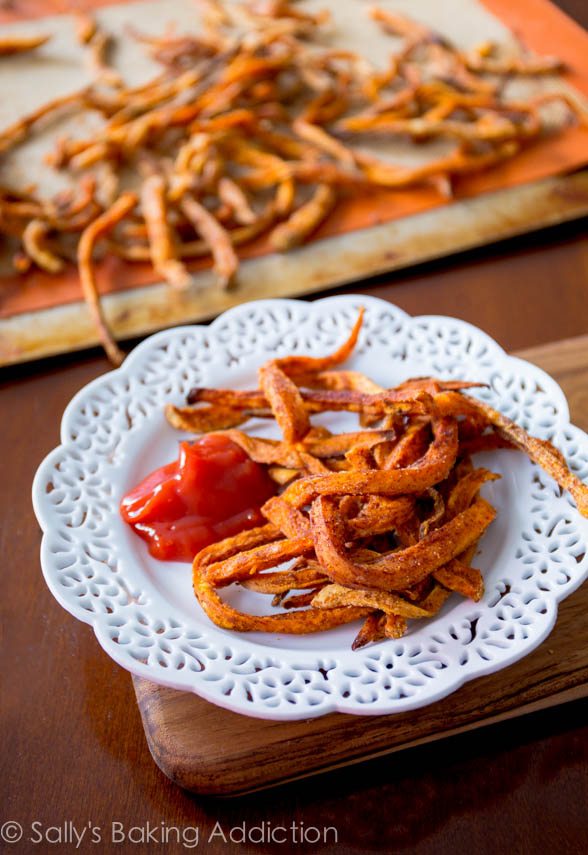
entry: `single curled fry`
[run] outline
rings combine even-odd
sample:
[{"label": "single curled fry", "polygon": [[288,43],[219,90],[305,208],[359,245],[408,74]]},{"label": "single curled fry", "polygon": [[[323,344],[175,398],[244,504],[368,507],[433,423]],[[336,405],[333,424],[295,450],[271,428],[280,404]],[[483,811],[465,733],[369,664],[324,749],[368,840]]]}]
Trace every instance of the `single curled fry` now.
[{"label": "single curled fry", "polygon": [[51,36],[47,34],[32,35],[18,34],[13,34],[9,35],[4,35],[0,37],[0,57],[12,55],[31,51],[45,44],[50,40]]},{"label": "single curled fry", "polygon": [[49,231],[47,224],[41,220],[33,219],[28,223],[23,232],[22,238],[24,249],[27,254],[41,269],[51,273],[57,273],[63,270],[64,266],[63,260],[52,252],[48,248],[44,243]]},{"label": "single curled fry", "polygon": [[588,517],[588,486],[581,481],[575,474],[571,472],[561,454],[551,443],[531,436],[513,421],[481,401],[470,399],[474,408],[495,428],[502,437],[526,453],[531,460],[541,466],[564,489],[568,491],[573,498],[582,516]]},{"label": "single curled fry", "polygon": [[401,591],[419,581],[460,554],[470,545],[478,539],[495,517],[495,510],[481,498],[471,507],[440,528],[434,530],[413,546],[376,558],[369,563],[357,562],[346,554],[344,528],[333,499],[321,496],[312,503],[311,521],[316,540],[315,544],[317,557],[331,579],[349,587],[364,587],[390,591]]},{"label": "single curled fry", "polygon": [[167,218],[166,185],[163,177],[159,175],[150,175],[143,183],[141,191],[141,206],[148,232],[151,259],[154,269],[158,273],[175,288],[184,289],[190,284],[190,276],[183,264],[177,259],[173,240]]},{"label": "single curled fry", "polygon": [[200,234],[212,253],[214,260],[214,267],[220,287],[226,288],[230,285],[236,273],[238,265],[238,259],[228,234],[218,221],[209,213],[205,207],[189,194],[185,194],[181,203],[182,209],[196,230]]},{"label": "single curled fry", "polygon": [[310,428],[310,423],[301,394],[293,381],[289,378],[276,361],[270,361],[262,366],[259,372],[260,386],[270,406],[286,442],[290,444],[302,440]]},{"label": "single curled fry", "polygon": [[240,612],[222,601],[209,579],[208,569],[202,566],[202,551],[195,559],[193,565],[193,586],[197,599],[208,616],[216,625],[226,629],[241,631],[277,632],[291,634],[305,634],[322,631],[354,621],[366,616],[367,610],[363,608],[346,607],[329,609],[326,613],[319,609],[311,608],[293,612],[266,616],[256,616]]},{"label": "single curled fry", "polygon": [[78,247],[78,266],[81,284],[85,299],[95,322],[103,346],[109,358],[113,364],[120,364],[124,358],[124,354],[118,347],[113,339],[103,313],[99,299],[92,259],[95,244],[100,238],[112,230],[135,206],[138,200],[134,193],[128,192],[121,195],[111,208],[90,223],[81,235]]},{"label": "single curled fry", "polygon": [[301,243],[313,232],[317,229],[320,224],[327,216],[335,205],[337,197],[334,189],[326,184],[320,184],[311,199],[295,211],[288,220],[275,228],[270,235],[270,241],[273,248],[278,251],[283,252],[293,248]]},{"label": "single curled fry", "polygon": [[362,606],[382,611],[386,614],[390,614],[410,618],[425,618],[431,616],[428,611],[403,599],[397,595],[387,592],[362,589],[351,589],[337,583],[324,586],[313,598],[312,605],[321,608],[328,608],[345,605]]}]

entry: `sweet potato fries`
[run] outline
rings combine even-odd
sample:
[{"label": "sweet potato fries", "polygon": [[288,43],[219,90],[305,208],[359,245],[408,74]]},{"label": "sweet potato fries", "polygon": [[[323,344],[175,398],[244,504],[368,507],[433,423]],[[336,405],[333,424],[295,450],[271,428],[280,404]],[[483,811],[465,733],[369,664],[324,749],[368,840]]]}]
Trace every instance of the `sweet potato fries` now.
[{"label": "sweet potato fries", "polygon": [[[362,323],[361,313],[346,343],[328,357],[318,358],[294,356],[268,361],[259,370],[259,388],[251,391],[192,389],[186,407],[167,406],[167,418],[174,427],[195,433],[222,431],[255,461],[266,465],[281,491],[261,508],[268,524],[203,548],[193,561],[193,589],[203,609],[216,624],[229,630],[302,633],[319,631],[360,619],[364,622],[354,642],[354,649],[386,637],[401,637],[409,619],[429,618],[437,612],[453,591],[476,601],[484,595],[483,575],[471,565],[479,541],[495,517],[495,509],[478,493],[484,483],[500,477],[486,469],[473,466],[472,452],[501,447],[522,449],[571,493],[583,515],[588,516],[588,487],[570,472],[560,453],[549,443],[531,437],[509,419],[463,391],[481,384],[419,377],[387,390],[356,371],[333,370],[353,352]],[[240,612],[223,602],[218,590],[235,583],[271,596],[285,611],[261,617]],[[350,411],[359,415],[359,430],[338,435],[311,423],[313,415],[329,411]],[[237,427],[252,417],[274,419],[283,439],[263,439],[243,432]]]},{"label": "sweet potato fries", "polygon": [[[428,184],[448,198],[454,176],[487,168],[516,154],[548,130],[542,106],[554,98],[566,103],[570,120],[579,116],[578,106],[561,94],[546,94],[523,103],[504,96],[506,76],[552,74],[560,68],[556,60],[522,54],[514,59],[488,43],[464,53],[424,26],[376,8],[369,10],[375,25],[402,41],[383,69],[351,51],[328,48],[322,36],[329,16],[283,0],[223,4],[201,0],[203,24],[197,33],[182,35],[170,32],[154,37],[131,33],[161,66],[161,73],[143,85],[130,88],[108,64],[109,35],[90,16],[80,16],[77,37],[87,56],[93,84],[50,102],[0,132],[0,154],[28,140],[44,122],[72,114],[101,116],[101,127],[86,138],[59,137],[50,158],[51,166],[70,175],[75,188],[44,199],[35,188],[0,187],[0,229],[15,243],[14,264],[23,273],[33,265],[57,275],[68,262],[76,262],[101,341],[113,362],[122,359],[98,306],[93,266],[97,248],[133,261],[146,261],[174,288],[186,288],[191,282],[187,261],[210,255],[220,285],[227,287],[235,278],[238,266],[236,248],[266,233],[274,250],[287,251],[308,239],[347,193],[369,193],[373,187],[404,188]],[[366,153],[362,144],[377,137],[391,138],[400,134],[419,144],[438,137],[448,140],[453,149],[415,168],[395,164]],[[122,189],[136,195],[121,219],[118,203]],[[12,49],[28,47],[12,39]]]}]

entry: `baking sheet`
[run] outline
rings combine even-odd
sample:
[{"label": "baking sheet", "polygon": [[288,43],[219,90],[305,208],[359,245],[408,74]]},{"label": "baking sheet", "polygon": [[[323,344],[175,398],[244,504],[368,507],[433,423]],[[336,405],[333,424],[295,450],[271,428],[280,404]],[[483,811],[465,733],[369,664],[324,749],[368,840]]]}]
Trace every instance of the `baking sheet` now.
[{"label": "baking sheet", "polygon": [[[107,259],[99,274],[100,291],[114,295],[106,305],[117,336],[136,335],[169,323],[210,317],[232,304],[256,297],[305,293],[382,270],[395,268],[585,213],[588,202],[581,179],[561,186],[557,204],[552,203],[560,180],[548,181],[555,174],[575,169],[588,160],[588,128],[571,128],[526,150],[512,162],[456,182],[456,202],[446,206],[433,189],[425,187],[402,192],[381,190],[347,199],[316,235],[318,240],[287,256],[268,255],[267,243],[260,239],[245,249],[242,257],[253,259],[242,266],[236,290],[223,294],[214,289],[206,260],[194,263],[195,285],[187,295],[172,295],[165,286],[153,283],[154,275],[149,265],[129,265],[113,258]],[[96,342],[84,305],[79,304],[78,276],[73,267],[57,278],[35,270],[25,276],[3,275],[0,286],[0,364],[80,347]],[[65,94],[88,82],[83,53],[75,41],[73,15],[60,14],[10,25],[9,30],[53,33],[55,38],[35,54],[14,57],[0,65],[0,126],[6,125],[54,95]],[[544,0],[525,0],[517,5],[513,18],[517,35],[527,47],[567,58],[573,70],[563,82],[550,77],[513,83],[518,97],[553,88],[569,88],[571,82],[588,92],[588,35]],[[443,0],[385,0],[380,4],[430,24],[464,49],[488,38],[515,52],[517,41],[492,11],[509,21],[513,10],[502,0]],[[366,0],[303,0],[310,8],[331,8],[333,19],[327,41],[363,52],[380,66],[400,42],[383,35],[366,14]],[[172,20],[180,33],[198,26],[194,0],[172,0],[106,5],[94,2],[76,3],[74,7],[99,5],[98,18],[106,30],[120,35],[130,22],[149,33],[159,33]],[[36,181],[46,193],[60,188],[65,177],[37,164],[54,144],[56,129],[52,125],[5,160],[0,170],[0,182],[6,184]],[[114,55],[115,64],[130,84],[139,83],[154,75],[156,67],[132,39],[125,38]],[[378,147],[378,154],[397,163],[413,164],[439,156],[448,144],[441,141],[419,146],[399,140]],[[38,14],[42,8],[68,8],[68,4],[28,0],[15,5],[11,14]],[[69,126],[73,133],[87,133],[88,125],[75,118]],[[362,262],[354,265],[342,261],[350,256]],[[62,309],[71,304],[75,310],[64,315]],[[483,192],[486,204],[474,204]],[[560,119],[555,108],[552,121]]]}]

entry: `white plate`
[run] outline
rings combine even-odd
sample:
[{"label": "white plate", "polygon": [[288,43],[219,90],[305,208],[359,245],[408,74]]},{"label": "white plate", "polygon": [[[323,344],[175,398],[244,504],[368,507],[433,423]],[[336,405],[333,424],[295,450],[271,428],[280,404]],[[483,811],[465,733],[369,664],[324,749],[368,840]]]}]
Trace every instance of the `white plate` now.
[{"label": "white plate", "polygon": [[[181,404],[191,386],[256,387],[256,368],[268,358],[291,353],[326,354],[345,339],[361,305],[367,309],[358,349],[348,364],[390,387],[411,376],[427,375],[485,381],[490,387],[479,395],[539,437],[552,439],[582,479],[588,475],[588,436],[569,424],[568,407],[560,387],[540,369],[509,356],[483,332],[457,319],[432,316],[411,318],[389,303],[369,297],[343,296],[310,303],[286,300],[252,302],[228,311],[209,326],[190,326],[157,333],[137,347],[121,368],[95,380],[74,397],[63,417],[60,445],[40,466],[33,485],[34,508],[44,533],[40,560],[47,583],[57,600],[77,618],[92,625],[100,644],[115,661],[134,674],[176,689],[192,691],[214,703],[243,714],[270,719],[301,719],[338,711],[360,714],[394,713],[420,707],[448,695],[467,680],[498,670],[525,656],[547,637],[555,622],[558,601],[576,589],[588,574],[588,521],[579,515],[570,497],[520,452],[502,451],[481,455],[479,461],[503,475],[501,480],[484,486],[484,493],[499,511],[483,540],[475,563],[485,572],[486,594],[478,604],[453,595],[433,620],[411,622],[403,640],[389,640],[353,653],[350,647],[357,625],[303,637],[228,632],[213,626],[192,594],[190,565],[152,560],[145,545],[121,519],[117,508],[124,493],[155,467],[175,458],[180,435],[165,423],[162,406],[168,401]],[[240,588],[229,594],[231,602],[248,611],[267,612],[269,598]],[[339,428],[348,417],[333,415],[326,422]],[[269,428],[252,423],[252,432]]]}]

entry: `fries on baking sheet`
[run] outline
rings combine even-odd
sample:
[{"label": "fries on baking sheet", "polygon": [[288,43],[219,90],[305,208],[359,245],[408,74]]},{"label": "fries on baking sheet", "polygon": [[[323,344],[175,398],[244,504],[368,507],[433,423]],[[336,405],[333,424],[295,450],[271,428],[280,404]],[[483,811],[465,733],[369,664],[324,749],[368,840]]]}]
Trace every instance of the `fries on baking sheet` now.
[{"label": "fries on baking sheet", "polygon": [[[201,3],[203,27],[193,33],[165,32],[154,37],[129,32],[162,68],[155,78],[139,86],[128,86],[108,63],[112,38],[91,16],[79,14],[75,35],[85,51],[94,82],[73,93],[54,99],[0,132],[0,154],[26,142],[43,123],[71,115],[100,115],[101,128],[84,139],[57,134],[50,165],[72,178],[73,188],[45,198],[33,187],[0,187],[0,228],[13,245],[15,269],[24,272],[35,266],[57,276],[68,262],[78,263],[83,288],[105,348],[114,363],[122,358],[100,310],[93,266],[102,251],[133,261],[147,261],[174,290],[190,287],[189,260],[210,256],[219,285],[226,288],[238,278],[238,247],[266,234],[269,247],[284,253],[309,239],[336,208],[342,197],[380,187],[400,190],[426,184],[448,199],[454,176],[486,169],[511,158],[545,134],[557,130],[545,116],[544,105],[557,99],[563,106],[561,123],[583,119],[580,107],[567,95],[549,92],[525,102],[506,96],[503,83],[514,75],[531,76],[558,73],[561,64],[555,58],[507,54],[489,42],[464,53],[428,28],[377,7],[365,8],[376,26],[393,37],[388,65],[382,69],[352,51],[327,47],[328,16],[297,3],[261,0],[247,3]],[[450,151],[416,167],[396,164],[365,151],[364,142],[401,136],[417,145],[439,138],[447,141]],[[121,194],[135,193],[135,202],[119,219]]]},{"label": "fries on baking sheet", "polygon": [[[166,415],[173,427],[194,433],[217,432],[239,445],[255,462],[266,465],[278,492],[260,509],[267,523],[203,548],[193,561],[193,589],[204,611],[215,624],[230,630],[303,634],[320,631],[361,619],[362,625],[353,644],[354,649],[384,638],[398,638],[405,632],[408,620],[432,618],[453,591],[477,602],[485,592],[481,572],[472,565],[479,541],[496,516],[495,508],[478,494],[482,485],[500,476],[472,462],[471,453],[498,448],[522,449],[572,495],[581,513],[588,518],[588,488],[570,471],[558,450],[551,443],[533,438],[512,421],[465,392],[482,384],[456,380],[444,381],[428,377],[412,379],[388,390],[359,373],[336,368],[353,352],[361,328],[363,311],[346,342],[329,357],[289,356],[268,361],[259,369],[259,388],[251,391],[196,388],[189,393],[187,407],[167,406]],[[261,616],[239,612],[222,600],[219,590],[234,583],[272,596],[272,605],[284,607],[280,613]],[[357,431],[336,434],[311,422],[314,415],[330,411],[357,413],[360,423]],[[283,439],[259,438],[238,429],[251,418],[274,419]]]}]

